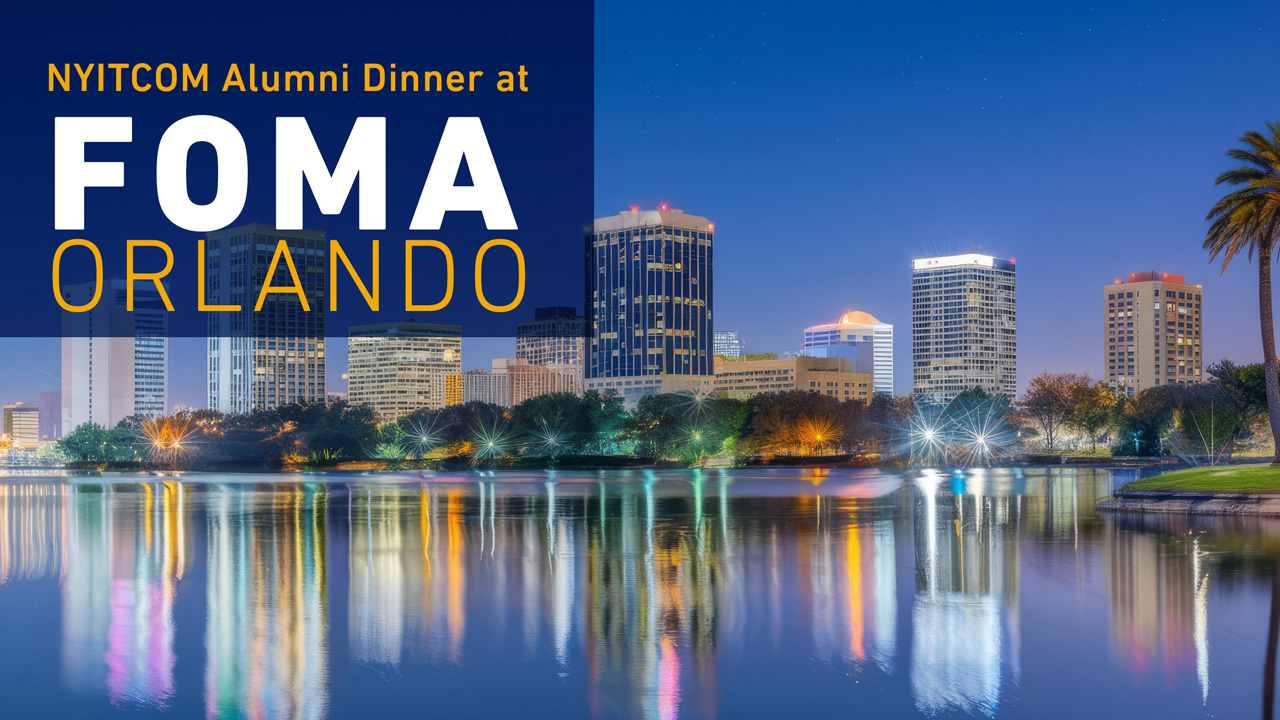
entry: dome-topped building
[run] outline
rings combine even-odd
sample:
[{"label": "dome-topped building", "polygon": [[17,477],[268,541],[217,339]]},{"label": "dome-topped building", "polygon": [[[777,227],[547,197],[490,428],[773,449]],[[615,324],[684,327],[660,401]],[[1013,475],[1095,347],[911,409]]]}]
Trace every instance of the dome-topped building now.
[{"label": "dome-topped building", "polygon": [[855,325],[874,326],[884,324],[868,313],[860,311],[849,311],[842,315],[836,325]]},{"label": "dome-topped building", "polygon": [[869,372],[874,375],[874,392],[893,395],[893,325],[877,320],[872,314],[861,311],[847,311],[834,323],[807,327],[804,333],[803,353],[810,356],[825,357],[847,357],[853,360],[856,372]]}]

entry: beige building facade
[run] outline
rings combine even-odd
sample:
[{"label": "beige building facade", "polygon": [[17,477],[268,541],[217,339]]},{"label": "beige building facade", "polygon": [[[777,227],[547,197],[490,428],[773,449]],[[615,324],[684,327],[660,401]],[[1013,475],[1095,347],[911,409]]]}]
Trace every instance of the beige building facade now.
[{"label": "beige building facade", "polygon": [[976,253],[915,259],[912,265],[912,338],[913,394],[918,402],[946,403],[961,393],[976,387],[993,394],[1002,394],[1012,399],[1017,393],[1016,267],[1014,261]]},{"label": "beige building facade", "polygon": [[395,322],[351,327],[348,339],[348,398],[351,403],[373,406],[381,421],[391,421],[420,409],[439,410],[448,404],[447,377],[461,373],[461,330],[460,326],[407,322]]},{"label": "beige building facade", "polygon": [[1202,285],[1187,284],[1184,276],[1158,272],[1131,273],[1126,280],[1119,278],[1103,288],[1103,348],[1105,373],[1108,382],[1127,395],[1133,395],[1144,389],[1160,385],[1203,383],[1202,318]]},{"label": "beige building facade", "polygon": [[870,372],[855,372],[853,359],[848,358],[799,356],[785,359],[735,361],[716,360],[714,387],[716,391],[731,397],[746,399],[757,394],[798,390],[814,392],[843,400],[869,401],[874,391],[874,374]]}]

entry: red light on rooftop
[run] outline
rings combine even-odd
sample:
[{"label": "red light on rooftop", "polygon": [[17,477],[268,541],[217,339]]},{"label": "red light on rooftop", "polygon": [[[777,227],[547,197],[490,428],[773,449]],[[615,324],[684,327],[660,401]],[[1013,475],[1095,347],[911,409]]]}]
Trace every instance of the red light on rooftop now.
[{"label": "red light on rooftop", "polygon": [[1175,284],[1186,284],[1185,276],[1169,273],[1151,271],[1140,273],[1130,273],[1128,282],[1132,283],[1137,282],[1163,282]]},{"label": "red light on rooftop", "polygon": [[1012,256],[1009,258],[1009,262],[1015,264],[1016,264],[1016,257]]},{"label": "red light on rooftop", "polygon": [[659,205],[659,209],[663,211],[669,210],[668,209],[668,205],[667,203],[663,203]]},{"label": "red light on rooftop", "polygon": [[635,213],[637,213],[639,209],[639,206],[633,205],[631,206],[630,207],[630,212]]}]

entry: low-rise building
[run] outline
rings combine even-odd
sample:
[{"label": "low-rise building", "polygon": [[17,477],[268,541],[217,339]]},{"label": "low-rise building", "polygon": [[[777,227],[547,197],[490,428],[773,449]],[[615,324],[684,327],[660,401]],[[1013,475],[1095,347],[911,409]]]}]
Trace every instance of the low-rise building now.
[{"label": "low-rise building", "polygon": [[547,394],[561,392],[579,394],[581,387],[579,371],[577,366],[560,364],[546,365],[534,364],[522,359],[496,359],[492,361],[493,373],[505,375],[507,383],[506,397],[511,406],[517,405],[531,398]]},{"label": "low-rise building", "polygon": [[4,432],[10,439],[14,448],[34,448],[40,444],[39,421],[39,407],[33,402],[17,402],[4,405]]},{"label": "low-rise building", "polygon": [[763,393],[799,390],[814,392],[843,400],[869,401],[874,392],[874,374],[870,372],[856,372],[851,358],[839,357],[830,358],[801,356],[791,358],[766,360],[720,361],[715,365],[714,389],[731,397],[746,398]]}]

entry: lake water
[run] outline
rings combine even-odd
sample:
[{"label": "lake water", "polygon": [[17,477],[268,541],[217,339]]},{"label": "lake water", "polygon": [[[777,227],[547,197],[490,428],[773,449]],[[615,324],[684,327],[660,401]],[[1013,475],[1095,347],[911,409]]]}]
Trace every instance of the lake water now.
[{"label": "lake water", "polygon": [[5,717],[355,718],[409,716],[459,718],[708,718],[990,716],[1005,718],[1257,717],[1262,712],[1267,634],[1280,523],[1261,519],[1101,515],[1093,506],[1134,471],[1067,469],[920,471],[770,469],[722,471],[396,475],[0,477],[0,706]]}]

